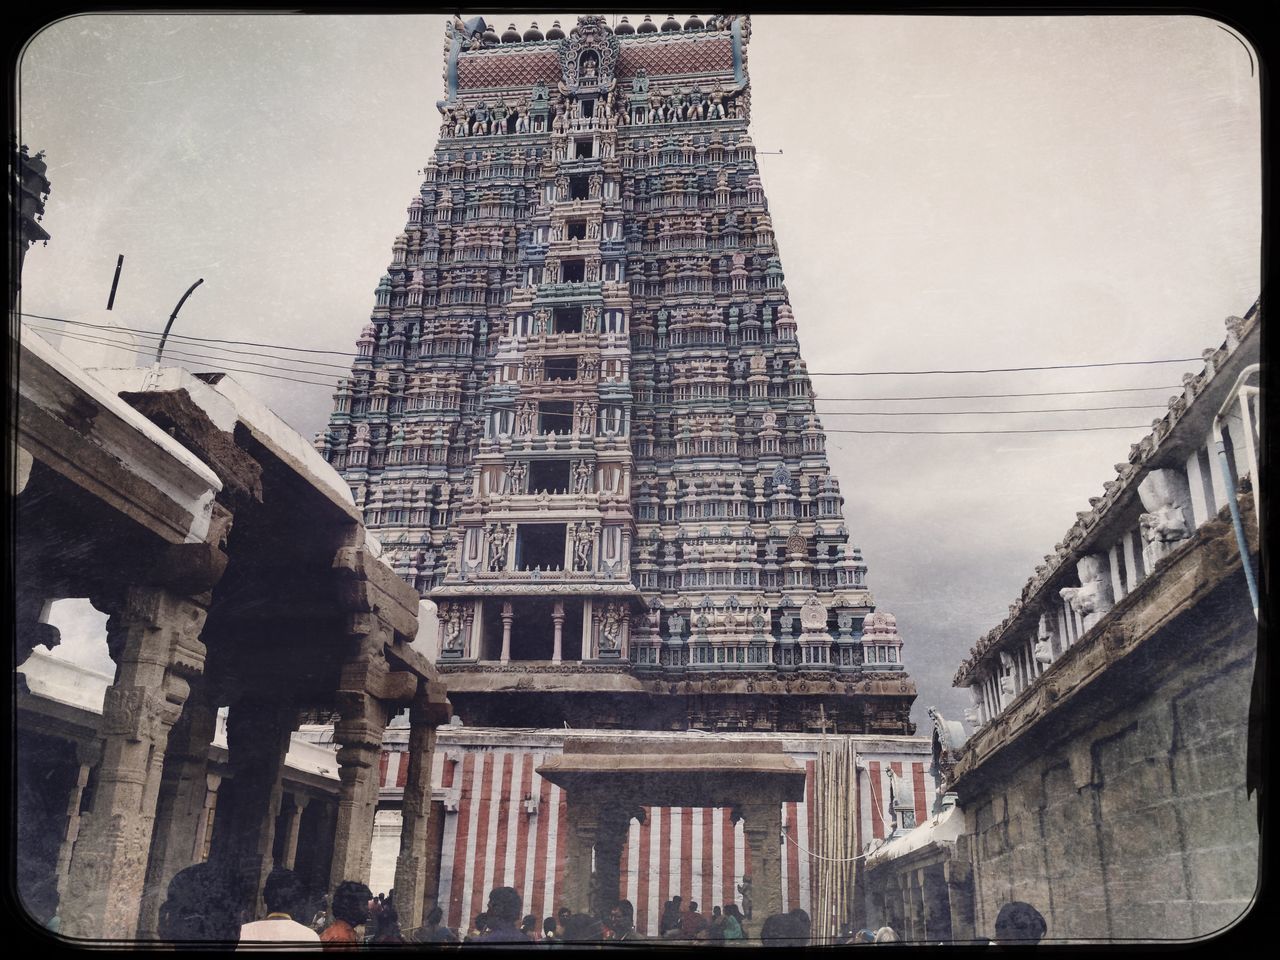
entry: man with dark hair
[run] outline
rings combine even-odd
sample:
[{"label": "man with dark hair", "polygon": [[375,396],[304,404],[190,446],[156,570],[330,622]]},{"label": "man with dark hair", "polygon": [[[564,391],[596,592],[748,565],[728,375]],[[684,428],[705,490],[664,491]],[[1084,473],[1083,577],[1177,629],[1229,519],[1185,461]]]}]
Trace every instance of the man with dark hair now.
[{"label": "man with dark hair", "polygon": [[239,942],[242,949],[252,949],[254,944],[268,942],[319,943],[320,937],[314,930],[296,920],[296,916],[305,914],[307,893],[305,886],[299,877],[292,870],[279,867],[272,869],[264,885],[262,896],[268,912],[266,919],[244,924],[240,930]]},{"label": "man with dark hair", "polygon": [[536,916],[532,914],[525,915],[520,925],[520,930],[532,941],[538,941],[538,922]]},{"label": "man with dark hair", "polygon": [[680,895],[676,895],[664,906],[659,925],[659,936],[665,936],[672,931],[679,930],[681,908],[680,910],[681,899]]},{"label": "man with dark hair", "polygon": [[995,945],[1013,944],[1038,944],[1047,930],[1047,924],[1040,912],[1028,903],[1020,901],[1008,902],[1000,909],[995,924]]},{"label": "man with dark hair", "polygon": [[680,938],[685,939],[696,939],[701,932],[707,928],[709,922],[698,910],[698,903],[694,901],[689,901],[688,910],[680,916],[679,924]]},{"label": "man with dark hair", "polygon": [[488,929],[472,941],[478,943],[527,943],[533,941],[518,927],[522,914],[522,897],[513,887],[497,887],[490,891],[487,911]]},{"label": "man with dark hair", "polygon": [[325,950],[355,950],[360,943],[355,928],[368,922],[369,916],[369,903],[373,895],[366,884],[354,881],[344,881],[337,886],[332,899],[331,910],[332,921],[320,936]]},{"label": "man with dark hair", "polygon": [[604,938],[604,931],[603,926],[599,920],[587,914],[573,914],[564,920],[564,933],[562,938],[564,943],[588,943],[601,942]]},{"label": "man with dark hair", "polygon": [[201,941],[231,943],[236,941],[239,928],[233,887],[226,872],[206,861],[180,870],[169,883],[165,901],[160,905],[157,930],[160,939],[170,941]]},{"label": "man with dark hair", "polygon": [[451,930],[442,924],[443,918],[443,911],[437,904],[428,912],[423,926],[419,931],[414,939],[417,943],[458,943],[458,938]]}]

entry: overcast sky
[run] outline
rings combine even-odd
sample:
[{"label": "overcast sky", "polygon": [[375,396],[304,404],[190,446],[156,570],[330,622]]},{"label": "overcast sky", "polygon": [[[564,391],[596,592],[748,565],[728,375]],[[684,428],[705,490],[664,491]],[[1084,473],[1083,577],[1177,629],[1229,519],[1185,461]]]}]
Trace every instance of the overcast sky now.
[{"label": "overcast sky", "polygon": [[[1221,24],[1197,17],[828,17],[753,17],[749,52],[755,141],[801,344],[811,372],[989,368],[1195,357],[1223,340],[1223,318],[1244,313],[1260,291],[1260,118],[1256,54]],[[205,278],[181,312],[175,333],[351,352],[439,131],[444,17],[440,16],[94,15],[61,20],[33,38],[20,62],[20,139],[49,160],[48,245],[29,252],[22,283],[25,313],[100,321],[118,253],[126,255],[114,316],[126,325],[158,332],[187,286]],[[878,607],[896,614],[920,693],[914,718],[935,704],[956,719],[968,697],[949,688],[952,673],[977,637],[999,621],[1031,572],[1145,432],[1193,363],[1028,373],[813,377],[853,540],[864,550]],[[233,374],[308,438],[324,426],[332,400],[329,388]],[[837,399],[1129,388],[1169,387],[1152,392],[989,400],[881,401]],[[835,430],[1004,430],[1123,426],[1102,432],[938,436],[839,433]],[[1150,404],[1150,409],[978,416],[955,412]],[[524,30],[530,15],[491,17]],[[227,365],[173,357],[201,370]],[[893,409],[913,416],[853,415]]]}]

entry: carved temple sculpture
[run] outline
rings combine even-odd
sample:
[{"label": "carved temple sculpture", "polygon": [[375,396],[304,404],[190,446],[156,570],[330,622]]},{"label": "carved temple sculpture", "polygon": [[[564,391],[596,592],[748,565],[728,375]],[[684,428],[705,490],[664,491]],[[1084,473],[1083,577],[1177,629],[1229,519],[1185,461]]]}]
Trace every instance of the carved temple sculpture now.
[{"label": "carved temple sculpture", "polygon": [[[735,15],[648,30],[586,14],[567,30],[495,33],[480,17],[448,26],[441,137],[398,237],[348,379],[340,382],[329,424],[315,446],[342,475],[378,537],[406,545],[394,568],[440,611],[442,670],[450,675],[451,701],[467,723],[543,722],[559,728],[575,709],[595,724],[802,729],[826,722],[840,732],[907,733],[914,690],[891,617],[869,643],[863,628],[874,609],[862,554],[850,539],[839,483],[831,473],[750,134],[749,17]],[[654,681],[700,679],[725,674],[724,698],[706,698],[693,714],[673,704],[654,710]],[[564,668],[554,705],[532,669],[518,690],[493,671],[505,661]],[[571,664],[605,664],[623,669],[618,695],[602,696],[590,679],[572,679]],[[773,709],[769,682],[794,676],[787,708]]]}]

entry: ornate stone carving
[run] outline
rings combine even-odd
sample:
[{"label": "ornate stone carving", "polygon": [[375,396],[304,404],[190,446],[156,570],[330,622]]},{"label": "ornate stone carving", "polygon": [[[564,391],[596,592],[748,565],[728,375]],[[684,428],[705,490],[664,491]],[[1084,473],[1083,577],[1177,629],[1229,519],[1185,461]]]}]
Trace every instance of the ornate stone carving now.
[{"label": "ornate stone carving", "polygon": [[1144,560],[1150,571],[1171,549],[1176,542],[1189,538],[1194,530],[1194,524],[1189,487],[1185,474],[1176,469],[1157,469],[1150,472],[1138,486],[1139,496],[1146,511],[1138,518],[1144,545]]},{"label": "ornate stone carving", "polygon": [[1081,557],[1077,562],[1077,570],[1081,583],[1081,587],[1060,589],[1060,594],[1072,607],[1081,618],[1085,630],[1090,629],[1114,604],[1108,558],[1101,553]]}]

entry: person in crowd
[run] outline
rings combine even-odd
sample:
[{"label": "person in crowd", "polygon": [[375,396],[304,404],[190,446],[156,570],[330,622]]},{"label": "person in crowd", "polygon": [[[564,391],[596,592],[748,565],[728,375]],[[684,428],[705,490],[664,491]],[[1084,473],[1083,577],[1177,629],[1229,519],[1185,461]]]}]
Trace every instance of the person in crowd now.
[{"label": "person in crowd", "polygon": [[604,939],[604,931],[603,926],[599,920],[587,914],[572,914],[564,920],[564,933],[561,939],[564,944],[598,943]]},{"label": "person in crowd", "polygon": [[558,938],[558,925],[555,917],[549,916],[544,918],[542,927],[543,933],[542,937],[543,941],[551,941]]},{"label": "person in crowd", "polygon": [[169,882],[166,898],[159,907],[157,930],[160,940],[186,942],[201,941],[213,944],[235,943],[239,932],[238,911],[233,885],[225,871],[206,861],[180,870]]},{"label": "person in crowd", "polygon": [[489,893],[487,913],[488,929],[473,940],[477,943],[527,943],[532,941],[518,926],[522,916],[522,897],[513,887],[496,887]]},{"label": "person in crowd", "polygon": [[307,916],[306,902],[307,892],[303,883],[292,870],[280,867],[272,869],[264,885],[262,896],[268,913],[265,919],[244,924],[240,929],[239,942],[241,949],[253,949],[258,943],[271,942],[319,943],[320,936],[308,926],[296,920],[296,916]]},{"label": "person in crowd", "polygon": [[419,930],[414,940],[419,943],[454,944],[458,943],[458,939],[452,930],[443,925],[443,911],[440,906],[436,905],[428,912],[423,925]]},{"label": "person in crowd", "polygon": [[382,902],[381,910],[374,925],[373,935],[369,938],[369,942],[377,944],[394,944],[407,942],[400,927],[398,914],[391,899],[388,898]]},{"label": "person in crowd", "polygon": [[744,938],[744,919],[736,903],[729,903],[724,905],[724,920],[723,939],[727,941],[740,940]]},{"label": "person in crowd", "polygon": [[699,935],[699,939],[722,941],[724,937],[725,920],[722,909],[719,905],[713,905],[707,927]]},{"label": "person in crowd", "polygon": [[762,945],[769,947],[783,946],[804,947],[809,945],[811,930],[810,920],[807,913],[801,910],[794,910],[790,912],[774,914],[765,919],[761,927],[760,938]]},{"label": "person in crowd", "polygon": [[634,908],[629,900],[624,899],[619,901],[610,909],[608,928],[606,932],[606,939],[613,941],[628,941],[644,939],[635,928],[634,921]]},{"label": "person in crowd", "polygon": [[538,933],[538,922],[536,916],[532,914],[528,914],[521,920],[520,929],[527,936],[530,941],[537,942],[539,938]]},{"label": "person in crowd", "polygon": [[681,911],[681,897],[676,895],[664,906],[659,925],[659,936],[666,936],[679,928]]},{"label": "person in crowd", "polygon": [[335,889],[331,903],[331,921],[320,935],[323,948],[327,951],[355,950],[360,942],[356,928],[366,924],[369,919],[369,904],[373,897],[367,885],[356,881],[344,881]]},{"label": "person in crowd", "polygon": [[790,910],[788,914],[792,922],[793,937],[801,942],[797,945],[807,946],[810,944],[812,933],[812,922],[809,914],[801,908]]},{"label": "person in crowd", "polygon": [[556,918],[557,922],[557,929],[556,934],[558,938],[563,938],[564,930],[564,924],[574,912],[569,908],[565,906],[561,906],[557,912]]},{"label": "person in crowd", "polygon": [[463,939],[463,943],[471,943],[488,931],[489,927],[489,918],[487,912],[482,911],[475,916],[469,931]]},{"label": "person in crowd", "polygon": [[1047,931],[1047,924],[1041,913],[1029,903],[1014,900],[1002,906],[996,918],[994,944],[1038,944]]},{"label": "person in crowd", "polygon": [[678,928],[682,939],[697,939],[699,934],[708,927],[708,921],[698,910],[698,902],[690,900],[687,911],[681,914]]},{"label": "person in crowd", "polygon": [[875,931],[874,935],[873,942],[877,944],[892,943],[902,943],[895,930],[891,927],[887,926],[883,926]]}]

